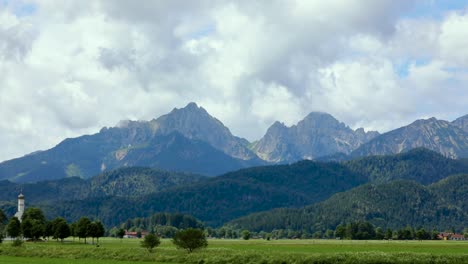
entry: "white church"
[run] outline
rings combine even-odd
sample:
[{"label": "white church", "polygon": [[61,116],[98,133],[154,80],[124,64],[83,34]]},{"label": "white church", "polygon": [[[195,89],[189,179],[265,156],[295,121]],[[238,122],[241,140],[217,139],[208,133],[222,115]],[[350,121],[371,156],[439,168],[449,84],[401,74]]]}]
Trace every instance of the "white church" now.
[{"label": "white church", "polygon": [[20,222],[22,221],[22,217],[25,209],[25,203],[24,196],[21,192],[20,195],[18,197],[18,210],[14,216],[18,218]]}]

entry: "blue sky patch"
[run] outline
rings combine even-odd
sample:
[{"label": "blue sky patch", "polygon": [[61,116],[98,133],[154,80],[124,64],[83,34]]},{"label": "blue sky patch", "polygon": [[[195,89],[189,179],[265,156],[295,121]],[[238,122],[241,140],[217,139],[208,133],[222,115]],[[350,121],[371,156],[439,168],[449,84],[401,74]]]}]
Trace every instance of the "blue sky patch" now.
[{"label": "blue sky patch", "polygon": [[37,10],[37,6],[35,4],[22,1],[8,0],[0,0],[0,9],[5,8],[6,8],[10,9],[12,13],[19,17],[30,16],[34,14]]},{"label": "blue sky patch", "polygon": [[448,12],[457,10],[458,11],[466,9],[468,6],[468,0],[430,0],[423,3],[417,4],[413,10],[405,15],[406,17],[415,18],[423,17],[441,20],[445,15]]},{"label": "blue sky patch", "polygon": [[406,60],[394,63],[393,66],[395,73],[401,78],[405,78],[408,76],[409,72],[409,68],[411,65],[415,65],[417,67],[423,66],[429,64],[431,60],[432,59],[426,58],[418,58],[420,59],[412,60]]}]

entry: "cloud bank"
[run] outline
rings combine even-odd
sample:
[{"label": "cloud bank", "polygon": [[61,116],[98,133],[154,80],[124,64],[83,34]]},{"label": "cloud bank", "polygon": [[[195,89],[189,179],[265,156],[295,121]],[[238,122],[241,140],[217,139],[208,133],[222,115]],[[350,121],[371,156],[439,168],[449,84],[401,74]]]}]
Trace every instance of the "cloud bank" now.
[{"label": "cloud bank", "polygon": [[433,1],[384,0],[272,1],[140,1],[63,1],[42,0],[38,1],[0,1],[0,142],[0,160],[10,159],[40,149],[50,148],[65,138],[96,132],[103,126],[112,126],[122,119],[150,120],[194,100],[218,118],[237,135],[253,140],[260,138],[275,120],[292,125],[312,111],[328,112],[354,128],[362,127],[383,132],[404,125],[417,118],[434,117],[451,120],[467,113],[468,93],[468,14],[466,2],[455,8],[433,7]]}]

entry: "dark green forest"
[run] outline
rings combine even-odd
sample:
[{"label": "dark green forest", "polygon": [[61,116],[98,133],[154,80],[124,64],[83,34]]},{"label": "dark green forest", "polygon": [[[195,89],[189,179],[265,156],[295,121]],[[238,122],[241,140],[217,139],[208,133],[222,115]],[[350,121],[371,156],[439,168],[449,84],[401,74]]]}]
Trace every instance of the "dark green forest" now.
[{"label": "dark green forest", "polygon": [[193,215],[203,221],[208,225],[218,226],[229,220],[254,212],[280,207],[291,206],[302,206],[323,200],[338,192],[348,190],[366,182],[366,178],[350,171],[345,167],[336,163],[320,163],[309,161],[304,161],[289,165],[282,165],[252,168],[237,171],[189,185],[174,187],[161,192],[130,199],[112,196],[104,197],[91,197],[83,200],[71,201],[65,201],[61,204],[47,205],[46,212],[51,215],[59,214],[73,220],[82,215],[99,217],[107,226],[114,226],[130,218],[147,216],[157,212],[176,212]]},{"label": "dark green forest", "polygon": [[270,232],[275,229],[307,230],[309,233],[324,232],[329,229],[335,229],[338,225],[358,221],[368,221],[377,227],[394,229],[404,227],[408,225],[415,227],[422,227],[428,230],[436,229],[441,230],[463,230],[467,225],[468,213],[467,209],[468,174],[450,176],[450,177],[432,185],[425,186],[412,181],[395,181],[383,184],[366,184],[346,192],[336,194],[326,201],[301,208],[283,208],[254,214],[231,221],[228,225],[241,229],[247,229],[259,232],[263,231]]}]

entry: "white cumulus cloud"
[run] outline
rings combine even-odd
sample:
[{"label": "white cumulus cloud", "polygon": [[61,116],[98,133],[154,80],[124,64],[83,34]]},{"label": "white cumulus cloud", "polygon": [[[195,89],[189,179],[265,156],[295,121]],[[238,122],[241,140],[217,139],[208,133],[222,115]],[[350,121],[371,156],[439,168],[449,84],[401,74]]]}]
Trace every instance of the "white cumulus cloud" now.
[{"label": "white cumulus cloud", "polygon": [[328,112],[354,128],[361,127],[386,131],[408,123],[417,118],[432,116],[449,119],[466,114],[468,71],[467,35],[468,17],[466,9],[442,11],[438,14],[414,15],[412,9],[432,4],[432,1],[383,0],[357,0],[231,1],[227,0],[171,1],[88,1],[23,0],[0,2],[0,146],[0,160],[10,159],[40,149],[50,148],[65,138],[97,132],[102,126],[112,126],[122,119],[150,120],[194,100],[230,128],[234,134],[253,140],[259,139],[276,119],[290,125],[296,123],[311,111]]}]

